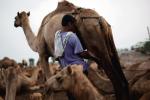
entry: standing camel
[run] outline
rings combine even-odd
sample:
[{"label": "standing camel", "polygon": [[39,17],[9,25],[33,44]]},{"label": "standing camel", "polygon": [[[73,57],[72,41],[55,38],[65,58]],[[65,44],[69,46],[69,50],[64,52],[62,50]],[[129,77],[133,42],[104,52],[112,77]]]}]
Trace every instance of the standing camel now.
[{"label": "standing camel", "polygon": [[[59,2],[57,8],[43,19],[38,35],[35,38],[35,36],[30,28],[28,16],[29,18],[29,13],[24,12],[18,13],[18,14],[15,18],[15,25],[16,27],[21,26],[23,29],[28,41],[30,47],[35,51],[39,53],[39,59],[44,69],[46,76],[47,80],[50,75],[50,73],[47,66],[48,66],[48,57],[54,55],[54,35],[57,30],[61,30],[62,29],[61,24],[62,17],[66,14],[70,13],[71,14],[75,17],[76,21],[77,35],[81,41],[82,44],[84,48],[93,53],[93,57],[98,64],[103,68],[107,75],[110,79],[113,85],[116,92],[116,94],[117,100],[128,100],[128,84],[122,71],[118,56],[114,42],[110,25],[106,22],[106,20],[93,10],[89,9],[79,8],[71,3],[67,1],[61,1],[63,2]],[[127,95],[122,95],[122,94],[126,94]]]},{"label": "standing camel", "polygon": [[[46,74],[46,79],[48,79],[51,75],[48,68],[48,58],[54,54],[54,33],[59,29],[61,29],[61,26],[60,21],[63,15],[68,12],[72,12],[75,8],[76,7],[72,4],[68,2],[65,1],[63,2],[58,3],[56,10],[48,14],[43,20],[37,36],[34,35],[30,26],[28,16],[29,18],[30,13],[23,12],[19,13],[18,11],[16,18],[15,16],[15,21],[14,26],[17,27],[22,27],[26,37],[29,45],[32,50],[36,52],[38,52],[39,56],[39,63],[43,66],[45,74]],[[56,16],[53,15],[57,14],[58,12],[58,15]]]}]

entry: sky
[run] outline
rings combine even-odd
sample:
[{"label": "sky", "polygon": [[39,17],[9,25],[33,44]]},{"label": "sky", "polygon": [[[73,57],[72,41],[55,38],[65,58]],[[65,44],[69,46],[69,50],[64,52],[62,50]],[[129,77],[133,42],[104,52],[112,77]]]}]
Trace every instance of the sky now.
[{"label": "sky", "polygon": [[[67,0],[78,6],[86,8],[90,8],[95,10],[108,21],[112,28],[113,35],[116,47],[120,49],[121,48],[130,48],[130,47],[138,42],[147,40],[148,39],[147,28],[145,27],[149,26],[150,28],[150,0]],[[57,3],[62,0],[1,0],[0,7],[0,60],[4,57],[9,57],[19,62],[23,59],[34,58],[36,61],[38,58],[38,53],[35,52],[31,50],[28,44],[22,28],[15,28],[14,25],[14,18],[17,14],[17,12],[26,11],[30,11],[30,16],[29,18],[31,27],[36,36],[37,35],[40,25],[44,17],[45,16],[52,11],[57,7]]]}]

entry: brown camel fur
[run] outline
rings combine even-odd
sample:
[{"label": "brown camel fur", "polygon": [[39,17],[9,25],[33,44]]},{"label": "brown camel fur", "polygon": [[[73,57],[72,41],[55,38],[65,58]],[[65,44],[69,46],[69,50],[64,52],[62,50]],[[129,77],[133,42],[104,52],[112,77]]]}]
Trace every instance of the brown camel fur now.
[{"label": "brown camel fur", "polygon": [[49,69],[52,75],[54,75],[61,70],[60,65],[59,64],[51,63],[49,65]]},{"label": "brown camel fur", "polygon": [[138,100],[150,100],[150,92],[146,93]]},{"label": "brown camel fur", "polygon": [[31,94],[21,95],[17,95],[15,100],[44,100],[42,98],[42,94],[40,93],[29,93]]},{"label": "brown camel fur", "polygon": [[98,73],[98,71],[91,68],[89,68],[88,75],[89,80],[91,81],[93,85],[97,88],[100,93],[104,95],[108,94],[112,94],[114,91],[113,92],[113,87],[110,80],[107,78],[104,77],[104,75],[103,77],[101,73]]},{"label": "brown camel fur", "polygon": [[67,91],[71,93],[75,96],[76,100],[104,100],[103,96],[101,94],[100,95],[96,89],[84,74],[82,71],[83,69],[81,65],[73,65],[69,66],[61,70],[60,72],[53,76],[49,79],[47,80],[46,84],[46,88],[47,88],[54,91]]},{"label": "brown camel fur", "polygon": [[32,86],[36,85],[37,77],[38,79],[38,74],[41,69],[40,68],[36,68],[36,69],[33,73],[31,77],[28,77],[24,74],[26,73],[23,73],[19,67],[17,68],[16,68],[11,67],[6,70],[7,71],[6,74],[6,93],[5,100],[15,100],[16,96],[17,91],[18,92],[21,92],[22,89],[28,89]]},{"label": "brown camel fur", "polygon": [[5,100],[1,97],[0,95],[0,100]]},{"label": "brown camel fur", "polygon": [[7,57],[5,57],[1,60],[0,61],[0,68],[5,68],[5,69],[11,66],[17,67],[17,64],[15,60],[14,62],[14,60]]},{"label": "brown camel fur", "polygon": [[[149,70],[145,73],[143,74],[145,75],[141,75],[143,76],[139,78],[138,76],[138,80],[132,85],[131,90],[134,94],[135,95],[140,97],[142,95],[149,92],[150,90],[150,71]],[[138,98],[138,97],[137,96],[137,98]]]},{"label": "brown camel fur", "polygon": [[6,81],[6,70],[4,68],[0,68],[0,96],[4,97],[5,95]]}]

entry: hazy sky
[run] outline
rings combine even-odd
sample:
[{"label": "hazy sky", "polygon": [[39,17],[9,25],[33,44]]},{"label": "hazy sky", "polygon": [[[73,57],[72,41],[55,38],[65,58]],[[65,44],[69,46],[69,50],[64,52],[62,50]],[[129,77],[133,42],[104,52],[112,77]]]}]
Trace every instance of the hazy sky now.
[{"label": "hazy sky", "polygon": [[[150,28],[150,0],[67,0],[78,6],[94,9],[107,20],[112,27],[113,34],[115,42],[117,48],[129,48],[137,42],[146,40],[148,37],[147,31],[146,27],[149,26]],[[21,61],[21,59],[33,58],[38,59],[38,54],[32,51],[28,45],[24,34],[22,30],[22,28],[15,28],[14,25],[14,18],[17,14],[18,11],[30,11],[30,23],[34,33],[37,34],[40,25],[43,18],[50,12],[55,9],[59,0],[1,0],[0,7],[0,38],[0,59],[1,59],[6,56],[14,59],[18,61]]]}]

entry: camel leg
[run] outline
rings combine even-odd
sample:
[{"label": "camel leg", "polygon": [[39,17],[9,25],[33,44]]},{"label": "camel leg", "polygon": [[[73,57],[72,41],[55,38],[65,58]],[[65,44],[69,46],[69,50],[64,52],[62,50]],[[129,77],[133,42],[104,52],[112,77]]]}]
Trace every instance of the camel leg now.
[{"label": "camel leg", "polygon": [[[112,59],[111,59],[109,54],[108,56],[107,49],[105,48],[103,48],[103,51],[99,50],[96,49],[98,48],[94,48],[95,51],[93,51],[91,50],[95,58],[96,59],[92,59],[95,60],[100,67],[101,65],[104,70],[106,74],[111,81],[113,85],[113,87],[115,91],[116,96],[116,100],[129,100],[129,97],[128,84],[126,84],[127,82],[123,80],[126,80],[122,71],[120,66],[117,66],[117,69],[115,65],[112,65],[115,63],[112,63]],[[98,52],[99,51],[101,52]],[[100,54],[97,54],[98,53]],[[121,72],[118,72],[119,71]]]},{"label": "camel leg", "polygon": [[129,95],[127,90],[128,88],[126,85],[126,84],[123,80],[119,72],[118,73],[118,69],[114,68],[115,67],[111,64],[110,59],[108,59],[104,58],[104,55],[103,57],[103,61],[102,62],[104,66],[102,66],[105,72],[111,81],[113,85],[116,95],[116,100],[129,100]]},{"label": "camel leg", "polygon": [[[119,60],[119,59],[116,48],[114,42],[112,34],[111,27],[107,24],[105,24],[103,23],[100,28],[101,29],[103,33],[108,34],[106,35],[102,34],[100,35],[104,37],[102,38],[100,43],[103,43],[100,45],[104,45],[102,46],[104,51],[101,52],[98,58],[100,58],[102,61],[102,65],[104,66],[102,66],[105,72],[110,79],[114,87],[116,94],[116,99],[119,100],[129,100],[129,94],[128,83],[122,70],[121,67]],[[108,29],[104,29],[108,27],[110,29],[106,30]]]},{"label": "camel leg", "polygon": [[[120,78],[120,80],[122,84],[122,87],[123,89],[122,90],[123,90],[123,94],[126,94],[126,95],[123,95],[124,98],[128,98],[128,99],[125,100],[129,100],[129,84],[128,84],[128,81],[126,80],[126,78],[121,68],[121,65],[119,63],[114,62],[114,59],[112,58],[112,60],[111,60],[113,64],[113,68],[115,68],[116,73],[118,73],[119,74],[119,77],[118,78]],[[125,96],[128,95],[128,96]]]},{"label": "camel leg", "polygon": [[17,83],[15,82],[11,83],[7,83],[6,88],[6,93],[5,100],[15,100],[17,87],[16,85],[12,85]]},{"label": "camel leg", "polygon": [[45,74],[44,77],[45,75],[46,81],[51,75],[49,68],[48,58],[50,58],[46,55],[40,55],[40,64],[42,67]]},{"label": "camel leg", "polygon": [[[94,53],[94,51],[92,52],[95,56],[94,55],[95,59],[94,59],[98,64],[100,67],[101,65],[104,70],[106,74],[111,81],[113,85],[115,92],[116,96],[116,100],[129,100],[128,84],[125,84],[127,83],[123,80],[126,80],[125,77],[121,77],[123,76],[124,76],[124,75],[121,69],[121,68],[122,67],[117,65],[117,69],[115,65],[112,65],[115,63],[112,63],[112,59],[111,58],[109,54],[108,56],[107,49],[105,48],[103,48],[103,51],[99,52],[99,54],[97,54],[97,51],[101,51],[96,49],[98,48],[93,49],[96,51]],[[99,55],[100,53],[102,55]],[[118,72],[119,71],[121,72]]]},{"label": "camel leg", "polygon": [[[119,76],[121,83],[122,81],[123,86],[122,84],[123,88],[123,92],[125,92],[122,94],[127,94],[125,95],[122,96],[125,98],[126,98],[126,100],[130,99],[129,98],[129,88],[128,82],[121,68],[121,64],[120,63],[118,54],[115,46],[112,34],[110,34],[106,37],[108,38],[104,40],[108,40],[106,41],[111,45],[107,45],[107,46],[111,46],[106,48],[111,48],[112,55],[109,55],[110,58],[112,63],[113,68],[115,68],[116,73],[118,73],[120,77]],[[110,26],[109,28],[109,33],[112,33]],[[128,97],[126,96],[127,95],[128,95]]]},{"label": "camel leg", "polygon": [[7,70],[6,83],[6,93],[5,100],[15,100],[17,89],[17,84],[18,86],[17,82],[18,84],[17,80],[18,81],[17,79],[17,75],[15,70],[17,69],[13,68],[10,68]]}]

